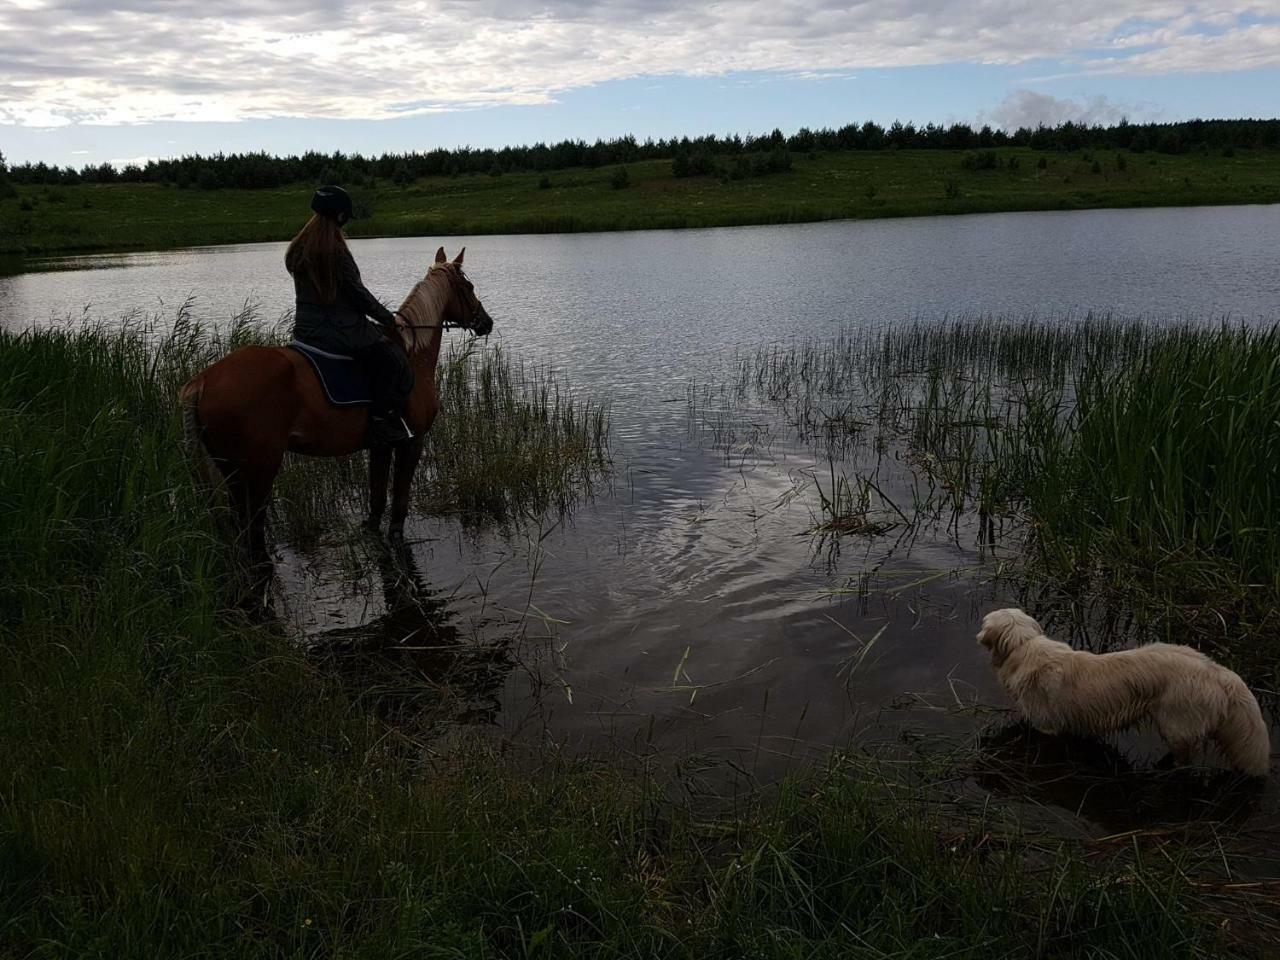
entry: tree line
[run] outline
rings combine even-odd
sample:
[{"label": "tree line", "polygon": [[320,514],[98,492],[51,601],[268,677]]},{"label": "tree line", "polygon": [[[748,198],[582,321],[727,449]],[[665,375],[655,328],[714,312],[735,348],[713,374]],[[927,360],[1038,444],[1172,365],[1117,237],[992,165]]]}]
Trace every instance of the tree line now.
[{"label": "tree line", "polygon": [[[577,167],[595,167],[649,160],[671,160],[679,176],[745,169],[735,158],[779,157],[792,152],[916,149],[967,150],[1017,146],[1049,151],[1109,149],[1176,154],[1200,149],[1230,150],[1280,146],[1280,120],[1242,119],[1133,124],[1124,121],[1107,127],[1068,121],[1056,126],[1023,127],[1011,132],[989,126],[894,123],[886,128],[871,121],[836,128],[802,129],[787,137],[778,128],[765,135],[714,135],[638,141],[633,135],[598,141],[569,140],[497,149],[468,147],[366,156],[360,154],[310,152],[283,158],[260,152],[185,156],[117,167],[107,163],[76,168],[29,162],[8,167],[8,180],[16,184],[151,183],[200,188],[267,188],[302,182],[371,185],[374,180],[388,180],[403,186],[421,177],[551,171]],[[762,171],[790,161],[772,159],[755,163]],[[0,191],[6,173],[0,161]]]}]

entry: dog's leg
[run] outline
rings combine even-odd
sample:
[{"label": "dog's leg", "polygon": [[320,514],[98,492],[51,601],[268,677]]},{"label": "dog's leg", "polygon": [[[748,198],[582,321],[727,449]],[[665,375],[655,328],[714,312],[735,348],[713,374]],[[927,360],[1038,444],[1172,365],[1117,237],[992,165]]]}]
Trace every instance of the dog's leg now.
[{"label": "dog's leg", "polygon": [[1170,752],[1161,764],[1185,766],[1190,764],[1202,742],[1204,733],[1202,726],[1197,719],[1175,711],[1168,711],[1157,714],[1154,718],[1158,732],[1168,747]]}]

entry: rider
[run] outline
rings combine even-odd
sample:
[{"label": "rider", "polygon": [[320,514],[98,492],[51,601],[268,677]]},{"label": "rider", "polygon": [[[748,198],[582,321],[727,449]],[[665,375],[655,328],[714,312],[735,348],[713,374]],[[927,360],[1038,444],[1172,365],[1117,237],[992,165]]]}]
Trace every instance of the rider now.
[{"label": "rider", "polygon": [[315,347],[354,357],[368,372],[371,383],[372,403],[369,426],[370,444],[389,444],[411,439],[413,434],[403,420],[404,404],[413,386],[413,373],[398,337],[388,337],[365,318],[371,318],[392,334],[404,321],[390,311],[366,289],[341,228],[353,216],[350,196],[338,186],[322,186],[315,192],[310,205],[315,214],[291,241],[285,256],[285,265],[294,279],[296,295],[294,338]]}]

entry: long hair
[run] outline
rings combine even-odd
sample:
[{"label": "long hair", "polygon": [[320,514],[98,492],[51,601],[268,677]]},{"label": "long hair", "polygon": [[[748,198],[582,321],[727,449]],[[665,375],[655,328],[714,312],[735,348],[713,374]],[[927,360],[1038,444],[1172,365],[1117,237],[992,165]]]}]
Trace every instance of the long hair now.
[{"label": "long hair", "polygon": [[285,265],[290,275],[306,277],[315,288],[323,303],[333,303],[337,298],[339,283],[341,253],[347,249],[341,227],[335,222],[315,213],[288,245],[285,257]]}]

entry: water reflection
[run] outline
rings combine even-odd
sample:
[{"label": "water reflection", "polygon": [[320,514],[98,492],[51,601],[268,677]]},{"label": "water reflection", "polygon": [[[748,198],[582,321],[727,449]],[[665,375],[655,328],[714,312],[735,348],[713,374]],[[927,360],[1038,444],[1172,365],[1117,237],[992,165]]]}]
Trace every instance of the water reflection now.
[{"label": "water reflection", "polygon": [[430,586],[421,573],[409,543],[401,539],[389,542],[370,536],[384,605],[383,612],[361,623],[313,633],[308,638],[308,657],[318,666],[340,677],[351,694],[387,719],[402,720],[427,718],[474,724],[493,723],[501,707],[500,693],[507,675],[515,663],[511,653],[512,638],[479,638],[462,630],[448,595]]}]

